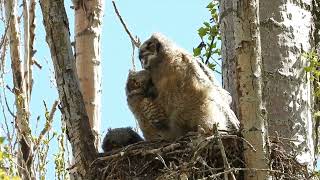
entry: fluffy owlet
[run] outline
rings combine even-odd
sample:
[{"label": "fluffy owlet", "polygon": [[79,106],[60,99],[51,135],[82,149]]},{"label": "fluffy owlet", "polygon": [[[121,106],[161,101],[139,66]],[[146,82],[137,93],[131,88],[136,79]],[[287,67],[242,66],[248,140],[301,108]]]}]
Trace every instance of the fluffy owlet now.
[{"label": "fluffy owlet", "polygon": [[157,100],[162,106],[169,120],[168,125],[171,132],[177,137],[185,134],[190,131],[197,131],[199,127],[207,133],[211,133],[213,124],[218,123],[218,130],[227,131],[239,130],[239,122],[233,111],[230,108],[231,98],[228,92],[221,87],[214,77],[212,70],[184,50],[178,47],[164,36],[156,32],[140,46],[139,57],[143,68],[150,72],[152,81],[157,91]]},{"label": "fluffy owlet", "polygon": [[102,147],[105,153],[106,152],[112,151],[138,142],[143,141],[143,140],[139,135],[138,133],[133,130],[129,127],[125,127],[127,128],[120,128],[108,129],[108,131],[103,140]]},{"label": "fluffy owlet", "polygon": [[134,72],[130,70],[127,81],[126,88],[127,101],[130,109],[133,113],[138,122],[141,130],[146,140],[151,140],[170,139],[170,133],[168,125],[168,118],[165,113],[162,107],[157,101],[157,90],[155,89],[151,80],[151,77],[149,72],[145,70]]}]

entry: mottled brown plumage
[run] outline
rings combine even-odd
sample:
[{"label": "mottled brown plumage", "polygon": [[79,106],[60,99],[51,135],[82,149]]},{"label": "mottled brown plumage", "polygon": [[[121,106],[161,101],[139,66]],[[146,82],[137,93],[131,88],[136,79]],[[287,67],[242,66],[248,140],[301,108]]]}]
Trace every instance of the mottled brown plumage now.
[{"label": "mottled brown plumage", "polygon": [[130,71],[128,77],[126,87],[127,101],[130,109],[133,113],[138,122],[141,130],[146,140],[152,140],[171,139],[169,131],[168,122],[168,118],[165,113],[161,105],[157,101],[157,90],[155,89],[151,80],[151,77],[149,72],[145,70],[140,71],[136,72]]},{"label": "mottled brown plumage", "polygon": [[178,47],[161,34],[157,33],[153,35],[141,45],[139,55],[143,68],[150,72],[152,81],[157,91],[157,102],[163,107],[164,111],[168,118],[168,125],[171,135],[177,137],[185,134],[190,131],[196,131],[200,128],[210,134],[214,123],[218,123],[218,130],[230,131],[239,129],[239,122],[229,106],[231,98],[227,91],[224,90],[215,79],[212,70],[182,49]]}]

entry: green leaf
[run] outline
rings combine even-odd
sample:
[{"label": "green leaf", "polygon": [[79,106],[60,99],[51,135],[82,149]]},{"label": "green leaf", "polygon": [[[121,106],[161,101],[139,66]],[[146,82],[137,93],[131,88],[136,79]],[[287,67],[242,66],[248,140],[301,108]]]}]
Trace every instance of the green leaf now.
[{"label": "green leaf", "polygon": [[314,117],[320,117],[320,111],[318,111],[314,113]]},{"label": "green leaf", "polygon": [[193,50],[193,54],[195,57],[200,55],[201,53],[201,48],[194,48]]},{"label": "green leaf", "polygon": [[0,137],[0,144],[4,144],[3,143],[5,139],[5,137]]},{"label": "green leaf", "polygon": [[304,67],[304,69],[306,72],[310,72],[312,69],[312,67],[308,66],[309,67]]},{"label": "green leaf", "polygon": [[210,23],[206,22],[202,23],[208,28],[212,27],[211,26]]},{"label": "green leaf", "polygon": [[208,4],[206,8],[212,9],[212,7],[213,9],[215,5],[211,2],[211,3]]},{"label": "green leaf", "polygon": [[202,27],[198,29],[198,33],[201,38],[202,38],[207,34],[208,30],[208,28],[206,28]]},{"label": "green leaf", "polygon": [[210,63],[208,63],[208,67],[214,71],[215,71],[216,64]]}]

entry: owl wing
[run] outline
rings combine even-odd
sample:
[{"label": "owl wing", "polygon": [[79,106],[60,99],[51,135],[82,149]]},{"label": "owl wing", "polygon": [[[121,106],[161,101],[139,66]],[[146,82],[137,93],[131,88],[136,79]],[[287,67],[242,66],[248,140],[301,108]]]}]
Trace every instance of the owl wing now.
[{"label": "owl wing", "polygon": [[228,103],[230,105],[232,102],[232,98],[229,92],[222,88],[220,84],[216,79],[213,71],[206,65],[201,61],[197,59],[195,59],[195,60],[201,69],[208,78],[212,83],[212,84],[222,97],[224,101]]},{"label": "owl wing", "polygon": [[212,70],[203,63],[190,55],[190,56],[187,57],[192,59],[192,60],[188,62],[191,63],[195,71],[195,74],[202,84],[209,87],[210,91],[208,99],[212,102],[213,109],[213,113],[216,119],[220,118],[219,119],[219,122],[226,123],[225,125],[227,130],[232,129],[237,130],[240,128],[240,124],[238,119],[233,111],[231,110],[230,105],[232,101],[232,98],[228,91],[222,88],[220,84],[216,79]]},{"label": "owl wing", "polygon": [[229,104],[225,100],[223,96],[221,95],[221,91],[215,87],[214,86],[209,96],[209,100],[211,101],[213,108],[212,108],[214,112],[213,113],[218,122],[224,123],[226,124],[220,124],[225,127],[226,127],[226,130],[238,130],[240,127],[240,123],[234,112],[231,109]]}]

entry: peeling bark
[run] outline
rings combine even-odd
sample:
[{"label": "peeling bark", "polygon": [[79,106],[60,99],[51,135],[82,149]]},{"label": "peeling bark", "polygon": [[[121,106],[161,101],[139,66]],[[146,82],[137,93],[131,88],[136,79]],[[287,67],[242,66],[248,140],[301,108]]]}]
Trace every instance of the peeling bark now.
[{"label": "peeling bark", "polygon": [[97,148],[99,145],[99,136],[101,120],[101,92],[102,94],[101,85],[101,41],[102,20],[103,14],[104,0],[94,0],[90,1],[78,0],[74,0],[75,18],[75,49],[76,61],[77,73],[79,78],[80,88],[84,98],[85,104],[89,119],[91,127],[96,137],[96,141],[95,144]]},{"label": "peeling bark", "polygon": [[77,172],[78,172],[78,178],[84,178],[92,161],[97,157],[97,151],[94,146],[95,137],[90,129],[89,119],[86,113],[85,106],[82,95],[80,91],[76,70],[75,61],[72,50],[70,39],[69,26],[67,17],[64,6],[63,0],[41,0],[40,3],[43,15],[44,24],[47,36],[47,42],[50,48],[53,63],[55,72],[55,76],[61,103],[61,109],[64,121],[66,122],[68,138],[71,144]]},{"label": "peeling bark", "polygon": [[26,100],[29,106],[30,103],[31,90],[31,69],[30,48],[30,30],[29,7],[29,0],[23,0],[23,17],[24,41],[24,74],[23,74],[26,87]]},{"label": "peeling bark", "polygon": [[[316,51],[318,55],[319,58],[320,56],[320,2],[316,0],[312,0],[312,6],[311,11],[313,18],[314,25],[313,28],[313,40],[314,44],[313,47]],[[315,136],[314,143],[314,150],[316,155],[320,154],[319,153],[318,147],[319,143],[319,133],[320,121],[320,117],[315,117],[314,120],[314,138]],[[313,107],[315,112],[320,111],[320,97],[317,97],[317,95],[314,99],[314,103]],[[316,77],[315,78],[313,82],[313,89],[315,92],[318,88],[319,90],[319,85],[320,79]],[[317,70],[320,71],[320,67],[317,67]]]},{"label": "peeling bark", "polygon": [[9,26],[8,31],[8,37],[10,44],[10,49],[11,65],[13,76],[14,91],[15,97],[15,102],[17,111],[15,120],[17,125],[20,152],[18,157],[19,167],[20,165],[19,172],[23,179],[34,179],[34,173],[32,167],[33,162],[31,132],[29,128],[29,109],[28,92],[26,88],[26,80],[24,75],[25,71],[23,64],[20,59],[21,52],[20,51],[20,37],[17,16],[17,0],[5,0],[5,10],[6,20]]},{"label": "peeling bark", "polygon": [[[268,157],[269,153],[268,150],[265,108],[262,99],[262,76],[261,71],[262,67],[259,22],[259,0],[245,0],[243,1],[234,1],[230,2],[226,1],[222,2],[222,15],[224,14],[226,19],[222,21],[222,28],[226,28],[223,35],[226,44],[223,45],[223,55],[227,56],[231,67],[230,71],[224,71],[225,81],[233,91],[237,92],[234,97],[236,104],[238,116],[243,127],[242,134],[246,140],[247,140],[255,147],[256,151],[253,151],[249,148],[245,148],[244,155],[247,168],[268,169],[269,167]],[[245,174],[247,180],[252,179],[269,179],[267,171],[247,171]],[[230,55],[228,49],[232,49]],[[231,39],[231,41],[227,41],[226,39]],[[228,76],[229,72],[232,75]],[[234,17],[227,17],[231,15]]]},{"label": "peeling bark", "polygon": [[[29,67],[28,65],[29,73],[29,83],[28,87],[29,91],[30,94],[32,93],[33,80],[32,77],[32,65],[34,64],[35,58],[34,60],[34,55],[36,52],[35,48],[34,50],[35,33],[35,29],[36,25],[35,21],[35,17],[36,1],[34,0],[30,0],[29,5],[29,42]],[[30,99],[31,101],[31,94],[30,97],[29,101]]]},{"label": "peeling bark", "polygon": [[312,96],[311,83],[308,75],[303,68],[307,66],[307,60],[302,58],[302,54],[311,50],[312,38],[311,28],[312,24],[312,18],[310,10],[311,0],[301,1],[286,1],[271,0],[260,2],[261,36],[264,81],[263,90],[263,97],[266,103],[266,107],[268,114],[268,118],[269,132],[270,136],[278,136],[292,139],[297,141],[288,143],[287,150],[293,154],[298,154],[297,159],[300,163],[308,165],[311,170],[313,168],[314,150],[312,136]]},{"label": "peeling bark", "polygon": [[[307,73],[303,70],[307,64],[306,60],[301,58],[303,53],[310,51],[312,42],[311,33],[312,20],[310,11],[311,9],[311,0],[303,1],[288,1],[271,0],[267,1],[260,1],[259,6],[260,27],[262,66],[262,76],[263,80],[262,89],[262,99],[265,104],[266,115],[268,124],[268,134],[273,137],[277,136],[294,140],[286,143],[286,150],[292,154],[298,154],[297,159],[300,163],[308,165],[311,170],[313,168],[314,148],[312,138],[312,116],[311,112],[312,108],[311,102],[312,96],[311,84]],[[237,47],[235,37],[239,33],[239,29],[234,28],[235,24],[229,24],[239,15],[235,8],[231,6],[231,2],[225,1],[221,1],[221,24],[223,55],[224,62],[223,71],[223,77],[225,87],[229,90],[236,101],[243,98],[236,85],[240,83],[238,78],[240,71],[234,64],[236,55],[234,53]],[[234,106],[236,112],[240,112],[240,107]],[[249,26],[243,26],[243,30],[251,27]],[[246,19],[240,19],[241,22]]]},{"label": "peeling bark", "polygon": [[239,118],[239,96],[237,90],[238,79],[235,77],[237,76],[236,71],[236,60],[235,43],[233,18],[234,18],[235,11],[233,7],[233,1],[221,0],[220,3],[220,24],[222,43],[221,50],[223,59],[222,64],[222,82],[223,86],[232,96],[232,102],[231,107],[237,116]]}]

